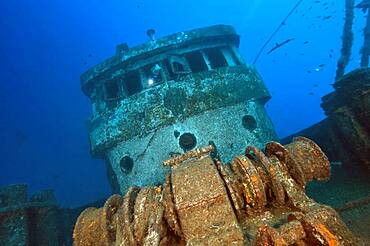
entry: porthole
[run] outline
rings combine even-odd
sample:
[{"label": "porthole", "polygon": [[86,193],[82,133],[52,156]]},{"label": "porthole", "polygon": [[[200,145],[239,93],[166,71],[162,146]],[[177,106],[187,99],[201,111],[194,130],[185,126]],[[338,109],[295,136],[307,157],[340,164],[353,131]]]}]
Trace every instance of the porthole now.
[{"label": "porthole", "polygon": [[132,158],[128,156],[124,156],[120,161],[120,168],[123,173],[127,174],[131,173],[131,172],[133,168],[134,163]]},{"label": "porthole", "polygon": [[252,131],[257,127],[257,123],[254,117],[250,115],[244,115],[242,118],[242,124],[244,128],[250,131]]},{"label": "porthole", "polygon": [[179,139],[179,144],[181,148],[185,151],[191,150],[192,149],[196,146],[197,142],[196,137],[191,133],[185,133],[181,135]]}]

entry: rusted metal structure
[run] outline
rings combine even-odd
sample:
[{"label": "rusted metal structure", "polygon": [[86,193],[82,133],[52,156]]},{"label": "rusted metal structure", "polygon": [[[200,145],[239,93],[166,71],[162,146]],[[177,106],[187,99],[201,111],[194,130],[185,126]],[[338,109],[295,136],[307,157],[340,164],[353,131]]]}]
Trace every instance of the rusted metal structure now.
[{"label": "rusted metal structure", "polygon": [[255,147],[247,147],[245,154],[235,157],[230,164],[223,164],[219,159],[211,157],[215,149],[213,146],[191,151],[183,155],[163,162],[173,168],[163,185],[143,188],[131,187],[125,196],[114,195],[107,200],[103,208],[88,208],[80,216],[75,226],[73,238],[75,246],[94,245],[361,245],[360,241],[355,238],[332,208],[317,203],[305,195],[304,187],[309,181],[329,179],[330,173],[329,161],[319,147],[310,140],[302,137],[296,139],[290,144],[284,146],[276,142],[267,143],[264,152]]},{"label": "rusted metal structure", "polygon": [[368,0],[363,0],[363,1],[359,3],[356,7],[362,9],[364,13],[368,12],[367,15],[366,20],[366,24],[363,31],[364,38],[364,42],[362,47],[361,50],[361,67],[368,67],[369,63],[370,47],[370,16],[368,11],[370,7],[370,1]]},{"label": "rusted metal structure", "polygon": [[345,67],[349,64],[351,56],[351,51],[353,44],[354,37],[353,28],[355,13],[354,9],[357,8],[362,9],[365,14],[367,12],[365,28],[363,30],[363,37],[364,35],[363,44],[360,51],[361,55],[361,60],[359,65],[364,68],[368,67],[369,63],[370,47],[370,13],[369,15],[370,1],[368,0],[362,0],[359,4],[355,5],[355,0],[345,0],[345,13],[342,40],[341,57],[338,59],[335,80],[339,80],[345,73]]},{"label": "rusted metal structure", "polygon": [[366,172],[370,173],[370,102],[370,68],[361,68],[350,72],[342,77],[333,84],[335,91],[323,96],[321,105],[327,116],[324,120],[297,133],[282,140],[282,142],[290,142],[294,136],[305,136],[317,142],[329,157],[330,161],[342,163],[345,167],[350,168],[361,167]]},{"label": "rusted metal structure", "polygon": [[96,157],[106,160],[111,185],[115,193],[125,193],[130,186],[154,185],[163,182],[170,169],[159,164],[171,156],[180,154],[200,146],[204,146],[212,142],[217,145],[224,161],[230,161],[232,157],[241,152],[246,144],[262,147],[266,142],[277,139],[272,124],[264,109],[264,105],[271,97],[255,68],[245,63],[238,50],[240,38],[232,26],[218,25],[177,33],[157,40],[153,29],[148,30],[149,41],[141,45],[130,48],[125,44],[118,45],[115,55],[85,72],[81,77],[81,86],[84,93],[92,100],[92,115],[89,121],[89,132],[92,154]]},{"label": "rusted metal structure", "polygon": [[345,0],[345,20],[343,28],[342,42],[341,55],[337,63],[337,67],[335,79],[337,80],[338,79],[344,75],[346,66],[347,66],[350,60],[351,54],[351,50],[352,48],[354,35],[352,29],[354,17],[354,7],[355,1],[353,0]]},{"label": "rusted metal structure", "polygon": [[63,234],[65,229],[62,220],[62,211],[57,206],[54,195],[53,190],[42,190],[32,195],[28,200],[27,187],[25,184],[19,184],[0,187],[0,245],[64,245],[68,243]]}]

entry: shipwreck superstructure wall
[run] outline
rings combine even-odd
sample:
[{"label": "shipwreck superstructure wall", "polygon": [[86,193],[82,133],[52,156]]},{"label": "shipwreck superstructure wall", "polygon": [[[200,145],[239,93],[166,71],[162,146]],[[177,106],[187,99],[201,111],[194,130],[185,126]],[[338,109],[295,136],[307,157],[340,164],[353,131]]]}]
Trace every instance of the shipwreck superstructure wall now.
[{"label": "shipwreck superstructure wall", "polygon": [[287,143],[295,136],[306,136],[316,141],[323,149],[331,161],[338,164],[343,164],[348,170],[360,168],[361,172],[370,174],[370,126],[369,122],[370,118],[370,68],[360,68],[346,74],[333,84],[334,91],[322,97],[322,106],[327,116],[324,120],[283,139],[282,142]]},{"label": "shipwreck superstructure wall", "polygon": [[114,191],[125,192],[128,187],[134,185],[151,185],[163,182],[165,175],[169,170],[162,166],[162,161],[173,155],[177,155],[197,147],[213,143],[217,146],[218,152],[224,161],[230,161],[231,157],[243,152],[243,148],[248,144],[260,146],[276,137],[272,124],[265,111],[264,105],[270,96],[255,68],[244,63],[238,52],[239,37],[231,26],[219,25],[175,34],[158,40],[152,40],[147,43],[130,49],[125,45],[119,45],[115,56],[94,67],[81,76],[82,89],[92,102],[93,114],[90,120],[89,131],[92,154],[107,161],[110,180]]}]

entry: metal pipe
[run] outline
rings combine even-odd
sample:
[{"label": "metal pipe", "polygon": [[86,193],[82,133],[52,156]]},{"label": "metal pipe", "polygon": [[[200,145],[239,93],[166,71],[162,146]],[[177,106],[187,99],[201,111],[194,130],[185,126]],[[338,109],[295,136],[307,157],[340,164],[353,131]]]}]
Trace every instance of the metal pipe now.
[{"label": "metal pipe", "polygon": [[349,62],[351,54],[351,50],[353,43],[353,33],[352,28],[354,16],[354,5],[355,1],[353,0],[345,0],[345,21],[343,29],[342,42],[341,55],[337,63],[337,68],[336,75],[335,79],[337,80],[344,75],[345,69]]}]

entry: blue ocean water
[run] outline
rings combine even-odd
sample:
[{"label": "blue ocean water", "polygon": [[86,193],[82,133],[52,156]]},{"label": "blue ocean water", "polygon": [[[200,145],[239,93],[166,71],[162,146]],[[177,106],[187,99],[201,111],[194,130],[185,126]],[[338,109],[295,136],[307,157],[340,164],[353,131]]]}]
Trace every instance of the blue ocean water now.
[{"label": "blue ocean water", "polygon": [[[293,0],[276,1],[272,0],[233,0],[176,1],[166,0],[90,0],[60,1],[38,0],[1,0],[0,5],[0,116],[0,185],[15,183],[28,183],[31,192],[46,188],[55,188],[58,201],[64,206],[76,206],[108,196],[110,192],[103,161],[91,159],[85,122],[90,115],[90,103],[80,90],[79,76],[82,72],[114,54],[116,44],[126,42],[131,46],[145,42],[147,38],[145,33],[148,28],[155,28],[159,37],[189,29],[217,24],[232,24],[241,36],[241,53],[248,62],[252,62],[263,43],[280,23],[297,1]],[[287,136],[323,119],[324,115],[320,105],[321,97],[331,91],[340,50],[344,11],[344,1],[330,0],[305,0],[291,16],[263,53],[256,66],[273,97],[266,106],[279,137]],[[358,67],[364,20],[361,10],[356,10],[356,17],[354,26],[355,40],[352,59],[348,69]],[[290,38],[295,39],[267,56],[266,52],[274,45]]]}]

